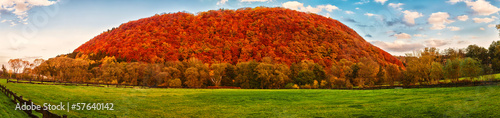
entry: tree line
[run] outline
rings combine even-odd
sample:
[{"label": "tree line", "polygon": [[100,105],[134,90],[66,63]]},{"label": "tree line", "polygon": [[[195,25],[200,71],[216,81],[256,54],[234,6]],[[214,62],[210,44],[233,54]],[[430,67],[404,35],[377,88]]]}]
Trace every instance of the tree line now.
[{"label": "tree line", "polygon": [[[180,61],[167,61],[159,63],[129,62],[132,60],[122,59],[123,55],[117,58],[106,56],[106,52],[99,52],[77,57],[78,53],[71,53],[46,60],[37,59],[32,62],[20,59],[9,59],[9,71],[3,64],[0,74],[4,77],[34,80],[48,80],[64,82],[86,82],[115,84],[157,86],[176,87],[235,86],[245,88],[342,88],[365,87],[387,85],[428,85],[437,84],[442,80],[449,80],[453,82],[459,82],[461,77],[473,78],[483,74],[500,73],[500,41],[494,41],[488,49],[475,45],[470,45],[464,49],[447,49],[440,51],[435,48],[427,48],[399,58],[404,62],[404,66],[387,63],[379,64],[381,58],[368,57],[362,58],[354,62],[344,58],[339,60],[327,59],[328,63],[315,60],[304,60],[293,63],[289,61],[278,60],[268,57],[264,57],[258,62],[253,60],[236,63],[215,62],[207,64],[196,58],[184,59]],[[133,53],[126,53],[140,58],[145,57]],[[325,39],[345,39],[335,37]],[[500,29],[500,25],[496,25],[497,29]],[[144,58],[154,60],[157,58]],[[388,54],[382,57],[389,57]],[[142,47],[151,47],[146,45]]]},{"label": "tree line", "polygon": [[210,64],[204,63],[200,59],[192,58],[181,61],[171,61],[159,63],[127,62],[114,57],[100,56],[102,58],[73,58],[69,55],[63,55],[47,60],[37,59],[31,62],[20,59],[10,59],[9,64],[11,69],[9,73],[6,68],[2,66],[3,75],[7,77],[38,80],[49,80],[63,82],[113,84],[130,85],[138,85],[154,87],[181,87],[200,88],[210,86],[232,86],[253,89],[311,88],[359,88],[381,86],[410,85],[428,85],[439,84],[441,79],[459,83],[461,77],[467,77],[471,79],[480,75],[500,72],[500,41],[494,41],[488,49],[475,45],[470,45],[464,49],[447,49],[440,51],[436,48],[427,48],[407,55],[400,59],[405,63],[406,69],[394,64],[380,65],[371,58],[362,58],[357,62],[353,62],[346,59],[342,59],[333,63],[330,68],[326,68],[311,60],[304,60],[287,65],[279,62],[269,57],[265,57],[260,61],[250,61],[233,64],[223,62]]}]

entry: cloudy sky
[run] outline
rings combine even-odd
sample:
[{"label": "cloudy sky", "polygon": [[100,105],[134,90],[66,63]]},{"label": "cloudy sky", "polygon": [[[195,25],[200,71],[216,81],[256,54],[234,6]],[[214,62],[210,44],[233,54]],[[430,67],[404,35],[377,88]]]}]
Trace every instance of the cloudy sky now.
[{"label": "cloudy sky", "polygon": [[494,24],[500,24],[500,0],[294,0],[156,0],[149,0],[145,1],[139,0],[0,0],[0,64],[5,64],[11,58],[23,58],[27,59],[40,58],[47,59],[56,55],[70,53],[80,45],[106,30],[126,22],[151,16],[155,14],[183,11],[195,14],[199,12],[221,8],[232,9],[261,6],[276,7],[283,7],[300,11],[314,13],[339,20],[356,31],[368,41],[373,44],[380,47],[394,55],[400,55],[427,47],[437,47],[441,49],[450,48],[463,48],[471,44],[475,44],[486,47],[494,40],[500,40],[498,33],[494,28]]}]

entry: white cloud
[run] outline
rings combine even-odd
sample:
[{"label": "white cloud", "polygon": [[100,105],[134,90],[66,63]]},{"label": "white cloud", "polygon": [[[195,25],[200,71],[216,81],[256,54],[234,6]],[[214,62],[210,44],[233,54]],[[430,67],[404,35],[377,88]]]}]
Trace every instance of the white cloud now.
[{"label": "white cloud", "polygon": [[497,25],[493,24],[489,24],[488,27],[495,27]]},{"label": "white cloud", "polygon": [[[21,21],[26,22],[28,17],[28,11],[32,8],[36,6],[49,6],[54,4],[58,2],[57,1],[41,0],[2,0],[0,3],[0,10],[2,10],[13,14],[17,16],[17,18]],[[11,22],[11,25],[16,25],[16,23]],[[24,23],[22,24],[27,24],[25,23]]]},{"label": "white cloud", "polygon": [[498,12],[499,10],[500,12],[500,8],[494,7],[496,6],[489,4],[491,3],[485,0],[475,0],[477,1],[471,0],[449,0],[448,3],[455,4],[459,2],[465,2],[467,6],[468,6],[478,14],[481,15],[490,15]]},{"label": "white cloud", "polygon": [[294,10],[313,13],[318,13],[324,10],[330,12],[334,10],[340,10],[339,8],[333,5],[328,4],[326,5],[318,5],[315,7],[311,7],[310,5],[306,7],[305,8],[304,4],[296,1],[291,1],[284,3],[282,5],[284,8],[288,8]]},{"label": "white cloud", "polygon": [[432,24],[432,28],[431,26],[430,29],[435,30],[440,30],[446,28],[446,25],[444,24],[449,23],[447,24],[454,22],[453,20],[449,20],[448,17],[449,19],[449,14],[445,12],[435,12],[437,13],[432,13],[428,20],[429,24]]},{"label": "white cloud", "polygon": [[387,5],[393,8],[398,10],[402,10],[401,6],[405,5],[402,3],[390,3]]},{"label": "white cloud", "polygon": [[409,24],[414,25],[415,23],[415,19],[423,16],[421,13],[408,11],[409,10],[406,10],[402,12],[405,14],[404,17],[404,21],[408,23]]},{"label": "white cloud", "polygon": [[477,23],[488,23],[494,21],[494,19],[497,17],[492,16],[492,18],[473,18],[474,22]]},{"label": "white cloud", "polygon": [[476,13],[480,15],[490,15],[498,12],[499,10],[500,12],[500,8],[498,8],[490,4],[491,3],[485,0],[475,0],[477,1],[471,0],[448,0],[450,1],[446,1],[451,4],[455,4],[459,2],[465,2],[467,6],[471,8]]},{"label": "white cloud", "polygon": [[346,14],[356,14],[354,12],[350,11],[345,11]]},{"label": "white cloud", "polygon": [[323,16],[330,18],[330,14],[328,13],[327,13]]},{"label": "white cloud", "polygon": [[[249,2],[247,3],[256,2],[263,2],[272,1],[270,0],[240,0],[240,2]],[[221,5],[225,4],[228,0],[219,0],[217,3],[217,5]]]},{"label": "white cloud", "polygon": [[461,28],[452,26],[448,26],[450,27],[446,27],[451,31],[457,31],[461,30]]},{"label": "white cloud", "polygon": [[439,47],[445,45],[449,44],[448,43],[448,42],[443,40],[431,38],[432,39],[429,39],[425,41],[425,45],[428,47]]},{"label": "white cloud", "polygon": [[221,5],[225,4],[228,0],[221,0],[217,2],[217,5]]},{"label": "white cloud", "polygon": [[358,10],[361,9],[357,7],[354,9]]},{"label": "white cloud", "polygon": [[389,0],[375,0],[373,1],[378,2],[382,4],[382,5],[387,1]]},{"label": "white cloud", "polygon": [[478,0],[474,2],[470,0],[463,0],[467,5],[468,6],[478,14],[481,15],[490,15],[498,12],[500,9],[490,4],[490,2],[483,0]]},{"label": "white cloud", "polygon": [[297,10],[298,12],[299,8],[305,7],[302,5],[304,4],[296,1],[288,1],[290,2],[283,3],[282,6],[286,8],[292,9],[293,10]]},{"label": "white cloud", "polygon": [[404,33],[401,33],[393,35],[398,39],[410,39],[411,37],[411,35]]},{"label": "white cloud", "polygon": [[481,27],[480,30],[485,30],[485,28]]},{"label": "white cloud", "polygon": [[415,34],[412,36],[417,37],[427,37],[427,35],[419,34]]},{"label": "white cloud", "polygon": [[365,13],[364,15],[372,17],[370,16],[377,16],[375,14],[369,13]]},{"label": "white cloud", "polygon": [[408,41],[403,39],[399,39],[392,42],[374,41],[371,42],[372,44],[385,50],[393,51],[398,52],[404,52],[416,50],[421,49],[425,46],[424,45],[420,43],[411,43]]},{"label": "white cloud", "polygon": [[458,16],[457,19],[461,21],[465,21],[468,20],[468,16],[466,15],[461,15],[463,16]]},{"label": "white cloud", "polygon": [[451,4],[455,4],[459,2],[463,2],[465,0],[448,0],[450,1],[446,1]]},{"label": "white cloud", "polygon": [[318,5],[317,8],[324,9],[329,12],[332,12],[332,10],[338,10],[339,8],[333,5],[328,4],[326,5]]},{"label": "white cloud", "polygon": [[271,0],[240,0],[240,2],[266,2]]},{"label": "white cloud", "polygon": [[15,26],[18,25],[14,22],[9,22],[12,24],[9,26]]},{"label": "white cloud", "polygon": [[317,7],[311,7],[309,4],[309,6],[301,8],[300,11],[308,12],[313,13],[318,13],[322,11],[322,9]]},{"label": "white cloud", "polygon": [[367,0],[362,0],[359,2],[354,3],[359,5],[363,4],[368,3],[371,1]]}]

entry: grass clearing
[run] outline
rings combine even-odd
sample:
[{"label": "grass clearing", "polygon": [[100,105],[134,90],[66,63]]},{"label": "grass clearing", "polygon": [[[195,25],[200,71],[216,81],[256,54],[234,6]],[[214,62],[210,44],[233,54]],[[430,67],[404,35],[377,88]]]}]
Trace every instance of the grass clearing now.
[{"label": "grass clearing", "polygon": [[26,113],[20,110],[15,110],[15,108],[16,104],[13,103],[11,98],[8,98],[4,93],[0,92],[0,117],[9,118],[16,118],[29,117]]},{"label": "grass clearing", "polygon": [[387,116],[404,117],[500,117],[499,109],[500,85],[492,86],[460,87],[444,88],[400,89],[366,90],[339,90],[317,89],[301,89],[297,90],[289,89],[278,90],[274,89],[188,89],[139,89],[131,88],[68,86],[6,83],[6,79],[0,79],[0,83],[15,92],[39,104],[48,103],[55,104],[60,102],[81,103],[115,103],[114,111],[51,111],[60,115],[66,114],[70,117],[383,117]]}]

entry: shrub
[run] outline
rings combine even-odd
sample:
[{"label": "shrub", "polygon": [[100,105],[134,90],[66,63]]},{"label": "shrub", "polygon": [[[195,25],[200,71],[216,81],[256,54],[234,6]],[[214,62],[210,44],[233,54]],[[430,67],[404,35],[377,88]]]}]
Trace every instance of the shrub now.
[{"label": "shrub", "polygon": [[327,82],[326,80],[321,80],[320,84],[320,88],[327,88],[328,83]]},{"label": "shrub", "polygon": [[294,83],[290,83],[286,84],[285,88],[288,89],[293,89]]},{"label": "shrub", "polygon": [[407,72],[409,71],[404,71],[403,74],[403,78],[401,80],[401,84],[402,82],[403,86],[408,86],[413,82],[411,81],[415,79],[411,79],[415,77],[413,76],[412,75]]},{"label": "shrub", "polygon": [[171,87],[181,87],[182,85],[182,83],[180,79],[179,78],[175,78],[177,79],[170,80],[169,85]]},{"label": "shrub", "polygon": [[310,84],[304,84],[306,85],[301,85],[300,88],[307,89],[311,89],[312,88]]},{"label": "shrub", "polygon": [[353,88],[353,86],[350,81],[346,81],[345,85],[346,87],[347,88],[351,88],[349,89]]},{"label": "shrub", "polygon": [[346,86],[345,79],[334,77],[336,76],[331,76],[333,77],[330,77],[328,81],[330,81],[329,86],[333,88],[341,88]]},{"label": "shrub", "polygon": [[495,75],[486,75],[482,77],[484,77],[488,80],[486,81],[494,81],[495,79]]},{"label": "shrub", "polygon": [[360,88],[363,88],[365,85],[365,79],[363,78],[355,78],[356,85]]},{"label": "shrub", "polygon": [[313,86],[312,84],[311,88],[315,89],[319,88],[319,84],[317,80],[314,80],[313,82]]}]

